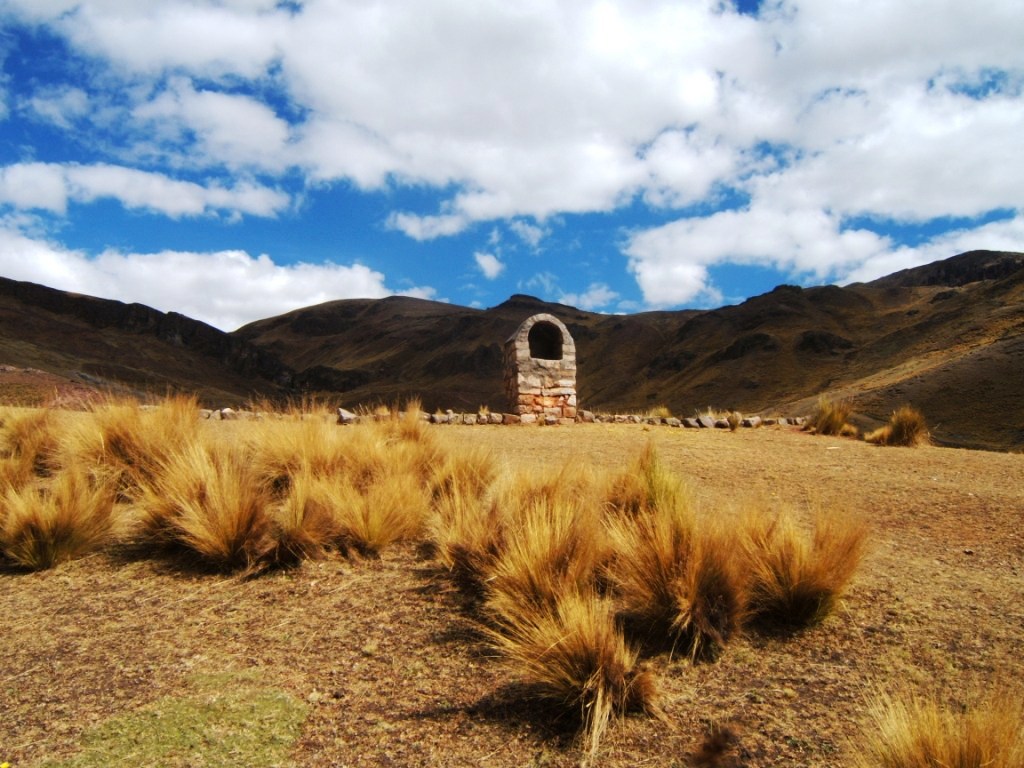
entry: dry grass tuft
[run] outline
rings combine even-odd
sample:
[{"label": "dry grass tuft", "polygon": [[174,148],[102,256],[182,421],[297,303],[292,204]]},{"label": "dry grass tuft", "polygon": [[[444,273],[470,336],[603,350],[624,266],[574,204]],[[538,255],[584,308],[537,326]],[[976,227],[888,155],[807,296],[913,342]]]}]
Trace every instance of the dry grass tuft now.
[{"label": "dry grass tuft", "polygon": [[682,483],[678,477],[666,469],[659,459],[653,443],[648,443],[634,462],[629,468],[610,481],[606,497],[607,504],[616,513],[634,516],[646,511],[675,508],[681,504],[686,494]]},{"label": "dry grass tuft", "polygon": [[911,447],[923,444],[927,444],[930,440],[930,436],[924,416],[916,409],[911,406],[904,405],[894,411],[887,424],[865,436],[865,441],[879,445]]},{"label": "dry grass tuft", "polygon": [[616,624],[613,604],[591,591],[563,593],[555,604],[541,607],[526,604],[518,611],[505,615],[499,628],[486,630],[495,648],[516,666],[541,697],[551,700],[578,714],[582,724],[582,736],[589,759],[595,757],[602,737],[613,715],[634,711],[656,711],[657,693],[653,674],[639,668],[637,652],[628,646],[621,631]]},{"label": "dry grass tuft", "polygon": [[113,494],[109,488],[95,483],[82,471],[74,469],[61,472],[44,485],[30,485],[20,489],[9,487],[0,501],[0,552],[18,566],[34,570],[46,569],[99,548],[109,540],[112,528]]},{"label": "dry grass tuft", "polygon": [[673,650],[681,645],[691,659],[708,658],[718,652],[741,628],[745,608],[744,583],[735,561],[735,546],[725,529],[699,520],[691,504],[681,502],[671,507],[663,507],[634,516],[618,515],[608,521],[608,534],[612,555],[607,571],[607,578],[628,622],[645,633],[648,641],[656,647],[668,647]]},{"label": "dry grass tuft", "polygon": [[454,583],[471,597],[478,598],[483,596],[487,577],[504,543],[505,529],[505,517],[497,505],[485,501],[473,491],[464,492],[457,487],[447,492],[436,501],[427,524],[428,538],[441,565],[447,569]]},{"label": "dry grass tuft", "polygon": [[870,721],[861,739],[853,750],[854,768],[1022,768],[1024,763],[1024,696],[1021,692],[996,689],[974,703],[954,709],[906,692],[895,695],[882,694],[869,709]]},{"label": "dry grass tuft", "polygon": [[818,400],[814,411],[807,421],[805,428],[817,434],[832,436],[857,436],[857,429],[849,423],[853,413],[852,401],[847,400],[836,401],[822,395]]},{"label": "dry grass tuft", "polygon": [[376,557],[388,544],[420,535],[424,530],[429,509],[429,501],[426,492],[411,474],[399,473],[378,480],[364,489],[343,484],[336,492],[340,502],[334,509],[334,515],[340,531],[339,543],[344,551],[357,553],[364,556]]},{"label": "dry grass tuft", "polygon": [[741,424],[743,420],[742,414],[737,411],[732,411],[725,417],[730,431],[735,432]]},{"label": "dry grass tuft", "polygon": [[55,469],[60,426],[54,412],[48,409],[43,410],[12,408],[4,408],[0,413],[0,489],[6,486],[20,489],[37,478],[49,476]]},{"label": "dry grass tuft", "polygon": [[506,519],[506,529],[496,556],[485,572],[488,610],[500,621],[502,616],[525,605],[540,607],[554,605],[563,594],[593,588],[599,570],[607,559],[608,553],[599,507],[581,498],[562,497],[548,500],[541,496],[532,498],[525,506],[508,511]]},{"label": "dry grass tuft", "polygon": [[175,451],[163,462],[159,472],[144,488],[139,508],[141,514],[139,536],[143,543],[182,547],[212,566],[230,569],[252,569],[260,566],[274,550],[269,512],[273,499],[270,486],[245,445],[204,439],[195,441]]},{"label": "dry grass tuft", "polygon": [[202,427],[198,418],[198,401],[192,396],[177,395],[166,398],[157,405],[142,408],[136,400],[110,397],[91,404],[88,418],[72,420],[62,435],[60,461],[63,466],[81,464],[113,486],[122,501],[136,501],[144,485],[151,480],[172,452],[196,439]]},{"label": "dry grass tuft", "polygon": [[334,512],[338,503],[338,483],[331,479],[315,475],[307,469],[291,477],[288,492],[272,519],[273,548],[267,558],[275,565],[295,565],[306,559],[316,560],[324,558],[331,550],[337,548],[341,535],[341,529]]},{"label": "dry grass tuft", "polygon": [[429,486],[432,498],[436,501],[451,496],[479,499],[483,497],[490,487],[495,477],[496,471],[494,456],[487,450],[478,448],[452,451],[441,454],[433,465],[427,482]]},{"label": "dry grass tuft", "polygon": [[773,514],[764,506],[755,505],[749,508],[742,523],[742,545],[748,577],[749,608],[751,620],[765,628],[794,629],[816,624],[833,612],[859,565],[865,550],[867,527],[861,519],[846,515],[817,513],[810,533],[801,527],[789,509]]}]

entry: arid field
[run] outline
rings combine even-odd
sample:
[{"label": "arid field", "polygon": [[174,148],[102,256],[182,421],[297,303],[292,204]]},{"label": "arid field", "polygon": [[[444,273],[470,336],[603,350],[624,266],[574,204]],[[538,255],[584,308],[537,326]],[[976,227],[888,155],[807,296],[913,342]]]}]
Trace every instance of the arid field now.
[{"label": "arid field", "polygon": [[[398,418],[376,443],[428,445],[431,453],[403,458],[423,480],[396,503],[422,507],[421,523],[366,546],[332,517],[322,547],[280,522],[298,509],[298,476],[309,469],[288,462],[301,438],[283,436],[298,423],[202,422],[194,433],[216,445],[243,445],[255,435],[270,448],[250,455],[277,469],[268,500],[280,511],[257,545],[219,556],[188,551],[193,540],[167,533],[166,507],[187,495],[130,464],[111,470],[112,442],[81,437],[74,450],[89,457],[91,483],[117,482],[113,532],[92,552],[38,571],[0,559],[0,696],[0,760],[14,766],[424,766],[861,766],[885,725],[876,707],[885,696],[918,698],[954,715],[970,714],[994,696],[1019,726],[1024,643],[1024,456],[931,447],[898,448],[774,427],[730,431],[602,424],[549,427],[416,425]],[[736,534],[753,510],[763,517],[785,511],[805,531],[815,517],[867,528],[864,552],[837,604],[819,621],[789,624],[750,621],[695,650],[696,615],[667,643],[626,628],[624,638],[636,655],[622,700],[613,697],[608,725],[594,736],[590,715],[605,704],[588,693],[561,701],[499,639],[522,635],[522,625],[486,605],[488,592],[510,578],[500,564],[485,566],[477,594],[454,571],[463,549],[449,548],[437,522],[457,472],[439,479],[438,464],[463,455],[490,466],[474,509],[495,509],[494,499],[520,498],[509,488],[557,483],[603,515],[617,477],[621,486],[643,455],[654,456],[700,525],[715,532],[733,569],[750,568]],[[629,594],[629,566],[620,550],[609,544],[572,589],[619,610]],[[6,530],[9,535],[13,489],[47,485],[70,465],[55,446],[18,476],[10,438],[11,410],[7,418]],[[350,483],[364,521],[396,500],[383,492],[387,466]],[[1000,760],[956,765],[1024,766],[1024,748],[1016,734]],[[56,435],[73,434],[87,414],[60,413]],[[570,630],[534,656],[542,664]],[[341,436],[372,428],[328,426]],[[623,531],[633,518],[623,513],[610,529]],[[213,481],[197,498],[214,505]],[[624,705],[641,692],[648,707]],[[304,501],[328,492],[311,484]],[[729,572],[749,591],[749,574]]]}]

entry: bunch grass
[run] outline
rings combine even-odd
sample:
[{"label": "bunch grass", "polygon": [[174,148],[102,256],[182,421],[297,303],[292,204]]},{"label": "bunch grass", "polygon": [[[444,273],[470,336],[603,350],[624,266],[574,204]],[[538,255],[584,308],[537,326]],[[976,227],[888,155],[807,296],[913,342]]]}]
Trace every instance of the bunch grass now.
[{"label": "bunch grass", "polygon": [[848,399],[834,400],[825,396],[820,396],[814,409],[804,428],[817,434],[832,436],[857,436],[857,429],[849,422],[853,415],[853,403]]},{"label": "bunch grass", "polygon": [[109,487],[97,483],[78,468],[59,473],[44,484],[33,484],[17,489],[10,486],[0,499],[0,550],[5,557],[20,567],[33,570],[47,569],[97,549],[109,541],[113,526],[114,495]]},{"label": "bunch grass", "polygon": [[880,428],[865,435],[866,441],[877,445],[911,447],[930,443],[930,434],[924,416],[915,407],[905,405],[898,408],[892,413],[888,422]]},{"label": "bunch grass", "polygon": [[592,591],[566,591],[554,604],[541,606],[525,604],[518,610],[505,615],[499,627],[486,630],[494,647],[515,667],[541,698],[550,700],[578,715],[581,723],[581,736],[588,758],[593,760],[612,716],[633,711],[657,711],[657,691],[653,673],[638,666],[638,652],[628,645],[615,619],[615,609],[611,602]]},{"label": "bunch grass", "polygon": [[1024,768],[1024,692],[996,687],[983,696],[975,695],[973,701],[955,708],[907,691],[879,695],[869,709],[869,719],[861,738],[853,749],[853,768]]},{"label": "bunch grass", "polygon": [[741,526],[745,568],[748,575],[748,603],[751,620],[764,628],[787,630],[803,628],[819,623],[834,611],[858,568],[864,554],[868,533],[866,524],[858,517],[848,514],[815,512],[811,531],[800,525],[793,510],[787,508],[775,511],[764,505],[752,505],[747,511]]}]

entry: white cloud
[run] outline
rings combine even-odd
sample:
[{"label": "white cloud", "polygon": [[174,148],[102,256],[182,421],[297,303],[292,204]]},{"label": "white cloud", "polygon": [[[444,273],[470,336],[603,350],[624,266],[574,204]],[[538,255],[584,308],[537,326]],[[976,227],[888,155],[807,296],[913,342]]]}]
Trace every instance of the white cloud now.
[{"label": "white cloud", "polygon": [[288,207],[290,199],[286,193],[241,180],[230,188],[215,184],[205,187],[195,183],[176,180],[164,175],[121,166],[36,163],[23,163],[0,168],[0,203],[24,210],[36,209],[59,213],[65,213],[69,200],[86,203],[105,198],[114,198],[128,209],[144,209],[175,218],[202,215],[218,211],[259,216],[273,216]]},{"label": "white cloud", "polygon": [[[7,0],[7,6],[61,34],[102,73],[103,88],[121,94],[125,157],[158,158],[167,165],[167,175],[100,164],[77,168],[31,163],[10,166],[0,174],[0,199],[19,208],[65,212],[68,204],[111,195],[133,208],[180,216],[220,211],[267,216],[289,204],[282,193],[252,181],[253,173],[282,177],[298,170],[310,184],[345,182],[364,190],[434,190],[436,202],[396,203],[385,224],[419,242],[458,235],[479,222],[503,221],[527,246],[538,248],[551,218],[647,205],[662,222],[678,208],[680,220],[630,234],[624,249],[629,269],[651,304],[661,306],[720,298],[709,271],[721,263],[763,264],[802,276],[832,279],[919,257],[868,231],[844,228],[853,216],[916,222],[1018,208],[1024,196],[1024,143],[1018,138],[1024,119],[1024,20],[1017,1],[894,3],[888,0],[781,0],[764,4],[759,19],[737,14],[726,3],[611,0],[599,3],[477,3],[455,0],[341,2],[306,0],[297,11],[268,0]],[[39,91],[30,106],[56,126],[70,126],[96,104],[85,84]],[[234,182],[178,182],[170,168],[211,168],[237,173]],[[934,242],[951,246],[994,234],[987,226]],[[725,189],[746,200],[743,210],[715,212]],[[1024,251],[1018,230],[1006,226],[998,240]]]},{"label": "white cloud", "polygon": [[384,275],[360,263],[277,266],[268,255],[253,256],[241,251],[202,253],[168,251],[146,254],[107,251],[93,258],[84,253],[26,235],[6,221],[0,224],[0,273],[11,279],[29,281],[64,290],[148,305],[163,311],[174,311],[229,331],[249,322],[327,301],[348,298],[380,298],[395,293],[433,299],[435,291],[429,287],[416,287],[397,292],[387,289]]},{"label": "white cloud", "polygon": [[275,114],[272,109],[252,97],[206,90],[196,90],[189,81],[178,78],[159,96],[135,109],[134,116],[146,124],[166,133],[174,126],[177,130],[170,138],[182,139],[187,136],[195,145],[188,157],[190,162],[200,165],[223,165],[235,168],[257,168],[267,171],[281,171],[288,166],[289,124]]},{"label": "white cloud", "polygon": [[607,306],[618,298],[620,294],[610,288],[606,283],[593,283],[582,293],[565,293],[560,298],[558,302],[586,310],[598,310]]},{"label": "white cloud", "polygon": [[399,231],[418,241],[430,240],[459,233],[468,225],[467,219],[460,215],[423,216],[406,213],[394,213],[389,217],[388,226]]},{"label": "white cloud", "polygon": [[510,230],[522,240],[526,244],[534,249],[538,248],[541,240],[549,234],[549,229],[518,219],[510,222],[508,226]]},{"label": "white cloud", "polygon": [[71,129],[75,122],[89,113],[90,105],[88,94],[81,88],[70,86],[44,88],[27,100],[26,107],[43,119],[63,129]]},{"label": "white cloud", "polygon": [[490,253],[476,252],[474,258],[478,267],[486,279],[493,280],[497,278],[505,269],[505,264],[496,256]]}]

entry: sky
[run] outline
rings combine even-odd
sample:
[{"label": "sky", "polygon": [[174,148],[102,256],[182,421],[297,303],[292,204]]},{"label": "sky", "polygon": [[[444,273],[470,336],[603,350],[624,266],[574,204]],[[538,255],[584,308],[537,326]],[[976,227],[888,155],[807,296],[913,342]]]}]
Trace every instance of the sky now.
[{"label": "sky", "polygon": [[406,295],[486,309],[519,292],[605,314],[724,306],[787,284],[808,285],[864,281],[976,248],[1024,251],[1024,19],[1019,0],[606,0],[0,0],[0,276],[185,314],[227,331],[252,321],[334,299]]}]

